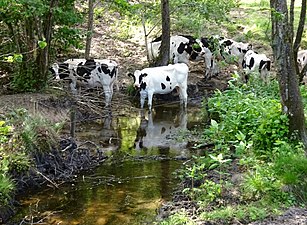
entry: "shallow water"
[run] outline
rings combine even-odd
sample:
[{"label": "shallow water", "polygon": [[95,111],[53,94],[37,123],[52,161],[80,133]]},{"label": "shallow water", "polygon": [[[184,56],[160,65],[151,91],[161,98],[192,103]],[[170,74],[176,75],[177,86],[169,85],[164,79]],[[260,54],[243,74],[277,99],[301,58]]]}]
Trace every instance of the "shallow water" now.
[{"label": "shallow water", "polygon": [[[189,109],[186,113],[178,107],[170,106],[168,107],[156,107],[156,111],[151,114],[145,113],[138,110],[127,113],[121,113],[99,120],[77,125],[76,134],[78,140],[88,141],[104,150],[112,159],[119,159],[117,163],[105,163],[94,170],[85,173],[76,178],[75,182],[61,185],[59,189],[44,188],[36,193],[25,196],[20,199],[22,205],[15,220],[31,215],[35,216],[37,212],[46,214],[45,224],[84,224],[88,225],[101,224],[115,225],[120,224],[152,224],[157,214],[158,209],[164,201],[170,200],[176,179],[174,173],[194,152],[190,150],[188,141],[183,138],[188,134],[187,130],[196,128],[200,122],[200,112],[196,109]],[[124,156],[137,156],[135,160],[125,161],[119,160]]]}]

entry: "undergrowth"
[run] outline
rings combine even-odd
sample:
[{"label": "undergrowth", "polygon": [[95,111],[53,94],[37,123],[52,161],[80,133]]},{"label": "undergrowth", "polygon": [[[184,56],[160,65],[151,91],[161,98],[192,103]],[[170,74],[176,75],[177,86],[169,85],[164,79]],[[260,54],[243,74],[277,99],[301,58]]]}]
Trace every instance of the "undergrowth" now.
[{"label": "undergrowth", "polygon": [[57,131],[61,128],[60,124],[51,124],[46,120],[40,117],[36,117],[30,116],[26,110],[22,109],[18,109],[6,115],[0,115],[0,170],[0,206],[5,206],[11,199],[14,194],[14,190],[16,189],[13,177],[19,174],[26,173],[33,164],[31,159],[38,152],[48,152],[57,146],[58,140],[58,135]]},{"label": "undergrowth", "polygon": [[[306,190],[307,186],[307,160],[302,146],[295,137],[289,136],[287,116],[282,113],[279,99],[278,84],[276,80],[272,80],[269,85],[264,85],[258,77],[252,76],[248,84],[243,84],[235,80],[229,81],[229,89],[223,92],[217,91],[203,106],[203,110],[208,110],[211,119],[208,126],[203,133],[202,143],[198,146],[201,150],[204,143],[214,145],[213,149],[203,149],[205,156],[195,157],[194,161],[179,172],[179,176],[183,182],[184,188],[183,192],[200,207],[198,217],[206,221],[210,221],[216,224],[230,224],[234,221],[245,223],[263,219],[268,216],[280,213],[283,209],[295,205],[305,206],[307,202]],[[177,223],[172,221],[185,221],[184,218],[189,218],[183,211],[180,215],[174,214],[161,224],[193,224],[193,221]]]}]

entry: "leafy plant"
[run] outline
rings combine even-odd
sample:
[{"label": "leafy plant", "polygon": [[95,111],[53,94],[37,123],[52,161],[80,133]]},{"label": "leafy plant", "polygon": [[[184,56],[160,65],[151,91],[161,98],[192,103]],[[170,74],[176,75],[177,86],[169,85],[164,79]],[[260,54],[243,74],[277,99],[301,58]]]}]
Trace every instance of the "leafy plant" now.
[{"label": "leafy plant", "polygon": [[15,186],[13,180],[8,177],[7,175],[2,173],[1,175],[0,173],[0,206],[3,206],[8,203],[8,202],[11,198],[13,190],[14,192]]},{"label": "leafy plant", "polygon": [[195,225],[196,223],[191,220],[188,216],[186,216],[184,212],[180,212],[172,215],[168,218],[167,219],[162,221],[157,224],[161,225]]},{"label": "leafy plant", "polygon": [[[252,148],[253,152],[252,153],[262,157],[271,155],[268,149],[272,149],[276,141],[284,140],[287,141],[288,125],[286,115],[283,115],[281,111],[281,106],[279,101],[271,98],[272,94],[270,89],[267,93],[264,88],[260,88],[264,91],[255,90],[254,85],[238,87],[230,83],[230,89],[223,92],[217,91],[213,97],[208,100],[208,112],[215,117],[218,121],[212,121],[209,129],[206,129],[204,133],[207,139],[218,141],[220,145],[225,144],[229,145],[237,143],[239,136],[244,137],[244,142],[241,142],[241,147],[243,143],[250,149]],[[245,153],[243,148],[240,148],[240,154]]]}]

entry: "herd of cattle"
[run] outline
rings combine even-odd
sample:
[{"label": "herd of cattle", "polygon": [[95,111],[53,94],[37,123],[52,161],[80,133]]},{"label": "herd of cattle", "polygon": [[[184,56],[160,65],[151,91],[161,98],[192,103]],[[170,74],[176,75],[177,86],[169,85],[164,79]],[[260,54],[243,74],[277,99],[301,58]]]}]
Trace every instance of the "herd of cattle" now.
[{"label": "herd of cattle", "polygon": [[[205,61],[205,67],[204,76],[207,79],[219,72],[218,61],[223,60],[227,62],[235,61],[243,70],[247,74],[254,71],[259,73],[264,82],[268,82],[269,73],[271,66],[271,60],[264,54],[260,54],[253,50],[250,43],[237,42],[231,39],[220,37],[216,37],[196,39],[191,36],[185,35],[170,36],[170,60],[172,63],[167,66],[153,67],[146,68],[127,74],[134,79],[134,86],[140,90],[140,98],[141,108],[143,108],[145,100],[148,97],[148,106],[150,111],[152,107],[152,99],[154,94],[168,94],[176,88],[178,90],[181,104],[187,106],[187,85],[189,70],[189,61]],[[110,105],[113,93],[113,87],[118,75],[118,65],[114,60],[100,59],[70,59],[62,63],[54,63],[50,69],[55,79],[59,79],[68,81],[72,92],[76,94],[79,87],[84,86],[88,88],[102,87],[105,95],[105,102],[107,106]],[[151,42],[148,46],[148,55],[150,61],[158,57],[160,51],[161,41],[161,36]],[[301,50],[298,54],[298,63],[301,70],[307,63],[307,50]]]}]

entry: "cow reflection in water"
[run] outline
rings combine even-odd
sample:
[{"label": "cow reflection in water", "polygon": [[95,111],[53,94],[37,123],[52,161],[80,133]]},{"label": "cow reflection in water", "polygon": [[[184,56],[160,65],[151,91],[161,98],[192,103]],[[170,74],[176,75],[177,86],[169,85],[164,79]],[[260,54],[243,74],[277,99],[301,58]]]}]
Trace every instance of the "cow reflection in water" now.
[{"label": "cow reflection in water", "polygon": [[155,112],[149,113],[146,120],[145,115],[141,115],[141,121],[140,126],[137,132],[137,136],[134,145],[135,149],[146,149],[154,147],[158,147],[160,149],[174,149],[176,150],[185,149],[187,143],[179,140],[178,137],[180,137],[180,132],[181,132],[187,129],[187,114],[186,110],[179,109],[175,111],[174,109],[164,109],[157,108]]},{"label": "cow reflection in water", "polygon": [[110,114],[106,116],[103,121],[103,129],[101,129],[100,134],[101,138],[101,142],[103,142],[104,148],[110,150],[114,150],[119,148],[120,143],[118,135],[116,131],[112,125],[112,115]]}]

